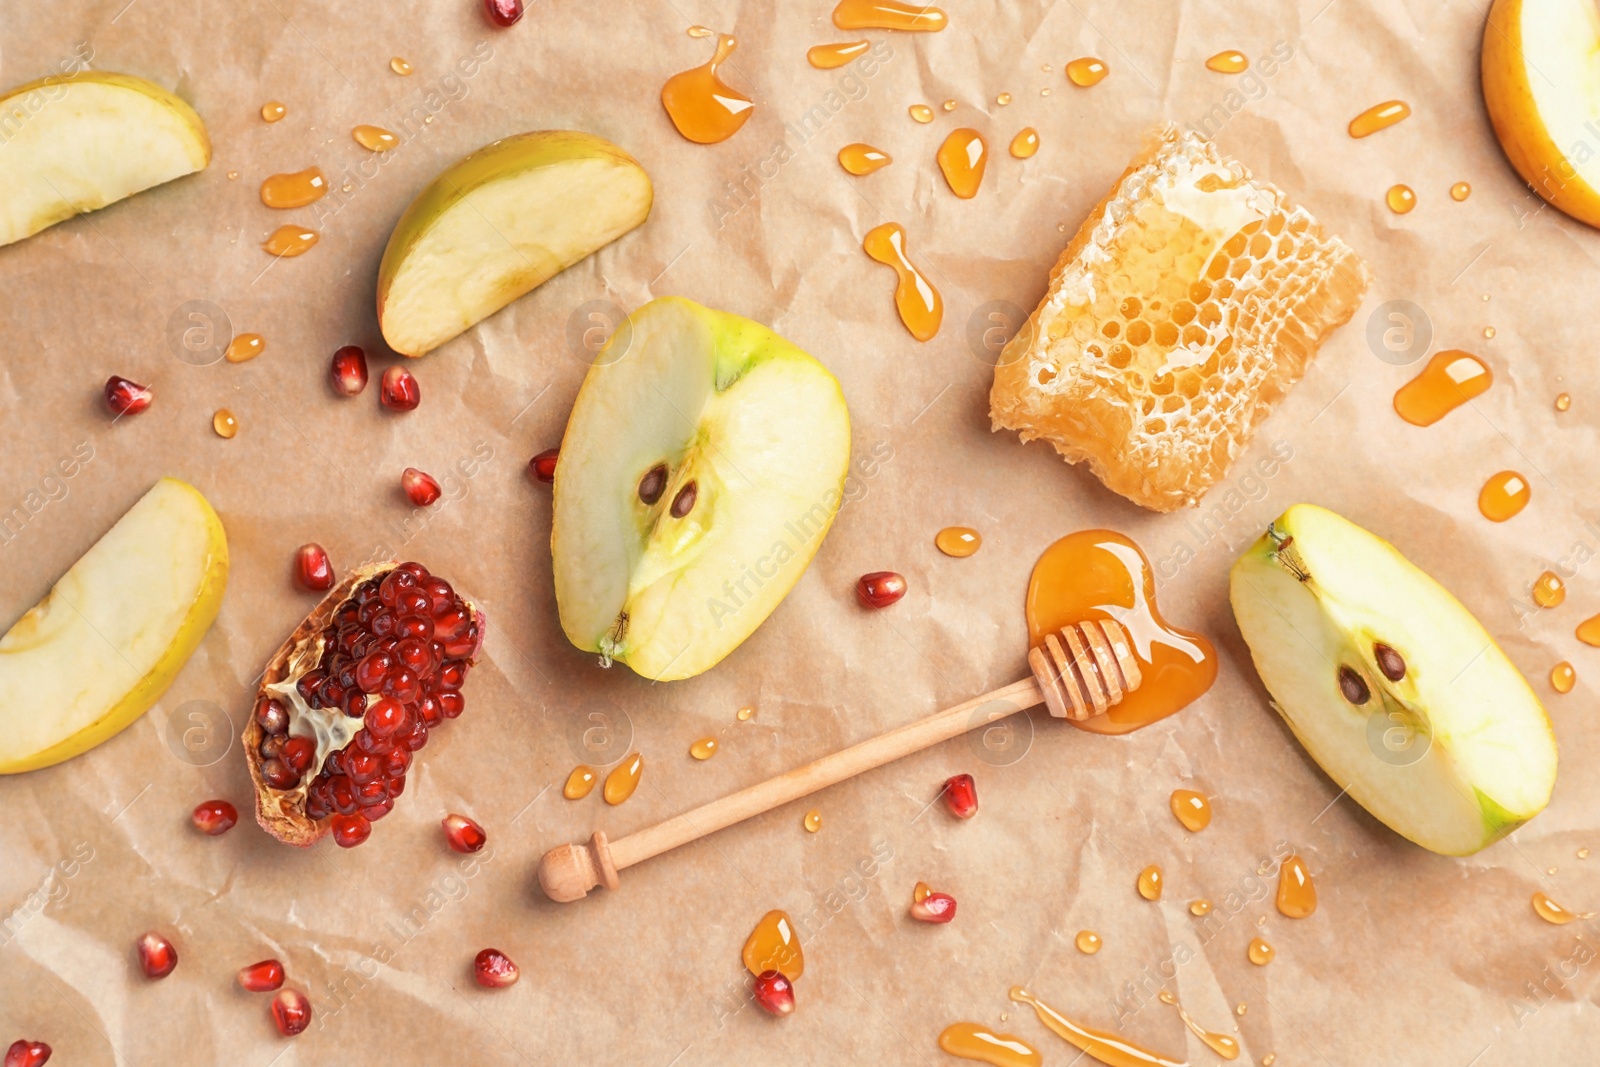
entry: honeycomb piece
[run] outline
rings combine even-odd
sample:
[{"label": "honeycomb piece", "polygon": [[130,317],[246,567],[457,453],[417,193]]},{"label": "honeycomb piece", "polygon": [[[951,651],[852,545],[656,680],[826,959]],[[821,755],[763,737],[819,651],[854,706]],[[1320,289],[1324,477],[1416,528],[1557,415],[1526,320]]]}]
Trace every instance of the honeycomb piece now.
[{"label": "honeycomb piece", "polygon": [[1019,431],[1023,440],[1047,439],[1069,463],[1086,462],[1108,488],[1157,512],[1194,504],[1218,480],[1289,387],[1301,377],[1326,334],[1349,319],[1360,303],[1370,277],[1358,256],[1337,237],[1325,236],[1315,219],[1206,140],[1168,124],[1093,210],[1052,269],[1046,297],[1001,355],[991,395],[992,426]]}]

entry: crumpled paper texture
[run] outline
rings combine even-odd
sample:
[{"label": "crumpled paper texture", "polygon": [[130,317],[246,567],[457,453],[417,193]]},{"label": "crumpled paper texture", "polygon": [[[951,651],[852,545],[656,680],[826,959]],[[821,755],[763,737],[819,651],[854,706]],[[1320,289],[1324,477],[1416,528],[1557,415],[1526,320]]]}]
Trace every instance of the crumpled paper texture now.
[{"label": "crumpled paper texture", "polygon": [[[0,9],[0,81],[12,86],[83,61],[174,87],[206,118],[216,152],[210,169],[0,251],[0,511],[26,514],[0,541],[0,613],[9,625],[160,475],[189,479],[227,525],[234,569],[220,618],[166,696],[131,729],[77,760],[0,783],[0,1040],[45,1039],[61,1064],[306,1064],[382,1056],[413,1063],[939,1063],[938,1031],[965,1018],[1019,1034],[1059,1064],[1077,1056],[1005,995],[1019,981],[1067,1013],[1177,1057],[1214,1061],[1155,994],[1169,987],[1206,1027],[1237,1032],[1247,1063],[1436,1065],[1578,1063],[1597,1040],[1594,923],[1546,926],[1527,904],[1536,889],[1579,911],[1600,906],[1593,765],[1596,660],[1572,628],[1599,608],[1595,366],[1588,320],[1599,237],[1529,195],[1496,149],[1477,87],[1483,4],[1314,0],[1283,4],[960,0],[936,36],[834,30],[827,1],[595,6],[537,0],[516,28],[494,31],[473,0],[363,4],[69,0]],[[678,294],[767,323],[829,365],[843,382],[855,433],[851,495],[809,572],[770,620],[718,668],[688,682],[654,685],[569,648],[556,620],[548,545],[549,493],[525,476],[527,458],[557,442],[586,366],[585,333],[660,294]],[[1191,122],[1308,208],[1368,261],[1374,290],[1198,511],[1140,512],[1040,445],[988,432],[992,343],[1043,294],[1048,265],[1155,121]],[[1564,767],[1550,809],[1509,840],[1462,860],[1413,848],[1342,798],[1271,712],[1226,607],[1226,568],[1272,516],[1300,499],[1322,503],[1389,538],[1475,610],[1548,702]],[[419,559],[483,602],[491,627],[465,710],[421,754],[405,795],[363,848],[293,850],[245,824],[214,840],[188,825],[193,804],[216,795],[250,807],[238,735],[261,665],[314,601],[289,579],[293,549],[319,540],[343,568],[385,551]],[[1184,713],[1123,739],[1091,736],[1035,713],[1016,720],[1015,761],[959,739],[624,872],[620,889],[558,907],[532,886],[536,858],[597,828],[618,836],[1025,675],[1022,598],[1033,559],[1057,536],[1093,526],[1129,533],[1158,567],[1164,614],[1213,638],[1224,661],[1216,688]],[[588,129],[632,151],[655,179],[650,222],[417,363],[423,405],[404,417],[331,394],[324,376],[333,349],[356,342],[388,366],[373,314],[376,266],[394,220],[438,170],[495,137],[537,128]],[[696,147],[675,134],[656,95],[664,78],[710,57],[696,22],[740,37],[724,76],[757,101],[753,119],[727,143]],[[778,1023],[747,1002],[738,949],[758,917],[775,906],[795,916],[808,958],[795,1016]],[[1390,397],[1437,347],[1467,347],[1494,368],[1494,389],[1429,430],[1401,423]],[[894,317],[892,274],[859,251],[866,229],[893,218],[947,302],[944,330],[918,345]],[[273,955],[314,1001],[313,1028],[290,1042],[233,972]],[[561,799],[568,770],[636,750],[647,761],[642,788],[622,807]],[[994,155],[976,200],[953,198],[933,164],[938,142],[957,124],[982,130]],[[1307,859],[1321,897],[1314,917],[1291,923],[1272,909],[1272,866],[1290,848]],[[273,213],[256,196],[262,178],[316,163],[336,191],[312,209]],[[1505,467],[1528,476],[1532,505],[1502,526],[1476,514],[1478,486]],[[155,386],[152,409],[112,424],[98,396],[112,372]],[[827,73],[806,66],[806,47],[855,35],[875,42],[872,63]],[[912,591],[887,612],[857,607],[855,577],[886,567],[906,574]],[[172,936],[182,961],[164,982],[139,975],[131,946],[147,928]],[[315,225],[323,239],[307,256],[275,263],[255,246],[286,220]],[[1356,112],[1394,96],[1411,102],[1410,120],[1361,142],[1343,132]],[[451,810],[482,821],[492,845],[474,858],[447,852],[437,820]],[[472,984],[471,957],[492,944],[522,965],[521,983],[500,992]],[[905,914],[917,879],[957,896],[957,921],[925,928]],[[982,811],[960,823],[933,802],[946,776],[974,772]],[[896,163],[862,181],[843,174],[833,155],[856,139],[889,151]],[[1167,810],[1180,785],[1213,797],[1214,824],[1190,836]],[[396,484],[408,464],[444,480],[446,499],[416,514]],[[979,527],[985,546],[965,561],[939,556],[932,535],[950,523]],[[1112,75],[1087,92],[1065,81],[1062,65],[1086,53],[1104,58]],[[1539,612],[1528,586],[1548,566],[1568,577],[1567,604]],[[209,362],[232,331],[267,337],[253,363]],[[402,146],[373,157],[349,138],[358,122],[394,129]],[[1249,75],[1208,73],[1204,58],[1231,47],[1253,58]],[[1135,896],[1135,874],[1153,861],[1167,872],[1159,905]],[[1017,162],[1004,148],[1024,124],[1040,130],[1039,155]],[[1417,190],[1417,210],[1393,216],[1381,196],[1401,180]],[[1563,658],[1577,665],[1577,690],[1556,697],[1545,676]],[[1264,969],[1244,955],[1258,933],[1279,951]],[[223,405],[240,418],[234,441],[209,430]],[[710,733],[721,752],[697,764],[687,746]],[[1106,942],[1092,958],[1071,945],[1084,927]],[[907,106],[957,102],[919,126]],[[289,108],[276,125],[257,114],[273,98]]]}]

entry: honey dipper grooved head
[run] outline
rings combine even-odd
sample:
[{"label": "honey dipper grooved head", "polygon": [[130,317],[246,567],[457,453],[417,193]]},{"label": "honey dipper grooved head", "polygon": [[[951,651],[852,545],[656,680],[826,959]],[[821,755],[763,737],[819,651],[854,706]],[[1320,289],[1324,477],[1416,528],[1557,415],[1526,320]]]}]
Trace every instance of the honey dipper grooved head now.
[{"label": "honey dipper grooved head", "polygon": [[1101,714],[1118,704],[1141,684],[1142,676],[1127,631],[1111,618],[1070,624],[1057,633],[1047,634],[1042,644],[1029,652],[1029,665],[1044,694],[1046,704],[1053,716],[1080,720]]}]

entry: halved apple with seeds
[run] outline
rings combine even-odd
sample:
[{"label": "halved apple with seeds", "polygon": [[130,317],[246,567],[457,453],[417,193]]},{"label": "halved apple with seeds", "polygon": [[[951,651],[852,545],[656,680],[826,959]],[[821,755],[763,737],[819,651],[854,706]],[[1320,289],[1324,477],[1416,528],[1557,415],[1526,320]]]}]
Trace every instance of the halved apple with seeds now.
[{"label": "halved apple with seeds", "polygon": [[817,360],[756,322],[677,298],[661,298],[636,311],[597,355],[574,404],[555,470],[552,542],[555,587],[562,625],[572,644],[658,680],[686,678],[704,672],[733,650],[768,617],[806,570],[841,504],[850,448],[850,421],[839,383]]},{"label": "halved apple with seeds", "polygon": [[627,152],[601,137],[574,131],[537,131],[495,141],[448,168],[413,201],[394,228],[380,265],[377,287],[377,312],[384,339],[396,352],[421,357],[645,221],[653,203],[653,189],[647,173]]},{"label": "halved apple with seeds", "polygon": [[212,155],[203,121],[185,101],[150,81],[124,74],[87,71],[39,79],[0,95],[0,240],[0,246],[15,242],[80,213],[90,212],[152,187],[205,168]]},{"label": "halved apple with seeds", "polygon": [[1339,787],[1390,828],[1427,849],[1450,855],[1468,855],[1499,839],[1544,809],[1552,793],[1558,757],[1549,719],[1526,681],[1474,616],[1441,585],[1380,538],[1327,509],[1301,503],[1288,509],[1234,565],[1230,577],[1231,605],[1258,672],[1290,729]]}]

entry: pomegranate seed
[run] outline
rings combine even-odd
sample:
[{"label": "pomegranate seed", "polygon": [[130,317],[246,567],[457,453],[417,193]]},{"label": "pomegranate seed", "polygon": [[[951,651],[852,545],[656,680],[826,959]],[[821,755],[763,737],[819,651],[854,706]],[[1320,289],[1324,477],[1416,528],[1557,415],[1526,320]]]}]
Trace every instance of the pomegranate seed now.
[{"label": "pomegranate seed", "polygon": [[887,607],[897,602],[905,595],[907,588],[906,580],[900,574],[889,571],[880,571],[866,574],[860,577],[856,585],[857,598],[866,608],[879,609]]},{"label": "pomegranate seed", "polygon": [[255,712],[256,721],[266,734],[284,734],[288,727],[288,718],[287,709],[279,701],[268,698],[263,698],[257,701]]},{"label": "pomegranate seed", "polygon": [[238,973],[238,982],[245,990],[253,992],[266,992],[280,989],[285,979],[285,970],[281,962],[276,959],[267,959],[240,969]]},{"label": "pomegranate seed", "polygon": [[474,973],[478,985],[490,988],[503,988],[514,984],[520,976],[519,968],[511,959],[498,949],[492,948],[485,948],[478,953],[474,960]]},{"label": "pomegranate seed", "polygon": [[481,825],[468,817],[452,813],[447,815],[442,821],[449,846],[458,853],[476,853],[486,844],[487,836]]},{"label": "pomegranate seed", "polygon": [[552,448],[538,454],[529,462],[529,470],[531,475],[536,481],[547,484],[553,483],[559,453],[559,449]]},{"label": "pomegranate seed", "polygon": [[[440,484],[431,476],[415,468],[407,467],[402,474],[401,484],[406,494],[413,504],[419,507],[427,507],[437,501],[441,494]],[[430,598],[422,594],[426,602]]]},{"label": "pomegranate seed", "polygon": [[4,1067],[42,1067],[51,1058],[52,1050],[48,1043],[19,1039],[8,1048],[4,1061]]},{"label": "pomegranate seed", "polygon": [[769,970],[763,972],[754,979],[753,985],[755,997],[760,1006],[773,1015],[781,1017],[791,1015],[795,1009],[795,1000],[792,984],[782,973],[776,970]]},{"label": "pomegranate seed", "polygon": [[107,380],[104,389],[105,399],[108,407],[112,413],[119,416],[137,414],[147,409],[153,400],[153,391],[148,387],[114,375]]},{"label": "pomegranate seed", "polygon": [[298,776],[309,770],[315,757],[316,745],[311,737],[297,736],[289,738],[285,743],[279,756],[289,770]]},{"label": "pomegranate seed", "polygon": [[307,997],[301,991],[291,988],[285,988],[280,990],[272,1001],[271,1013],[279,1031],[285,1036],[294,1036],[304,1031],[309,1025],[312,1014],[312,1007]]},{"label": "pomegranate seed", "polygon": [[344,396],[355,396],[362,392],[368,383],[368,368],[365,353],[359,346],[350,345],[339,348],[333,355],[330,367],[330,379],[336,392]]},{"label": "pomegranate seed", "polygon": [[327,553],[323,547],[315,543],[306,543],[297,550],[295,560],[296,576],[300,584],[305,588],[312,591],[326,591],[335,584],[335,576]]},{"label": "pomegranate seed", "polygon": [[225,800],[208,800],[196,806],[192,813],[192,820],[195,826],[207,835],[218,836],[232,828],[238,822],[238,813],[234,805]]},{"label": "pomegranate seed", "polygon": [[367,731],[374,739],[381,740],[387,739],[401,729],[407,718],[406,711],[400,702],[391,698],[384,697],[375,701],[366,709],[364,721]]},{"label": "pomegranate seed", "polygon": [[420,402],[420,390],[416,378],[407,370],[398,366],[392,366],[384,372],[380,385],[380,400],[383,405],[391,410],[404,412],[414,410]]},{"label": "pomegranate seed", "polygon": [[484,0],[484,5],[487,16],[496,25],[502,27],[509,27],[516,23],[524,15],[524,5],[523,0]]},{"label": "pomegranate seed", "polygon": [[335,843],[344,848],[354,847],[364,842],[370,836],[371,828],[368,820],[358,814],[339,814],[332,818],[332,835]]},{"label": "pomegranate seed", "polygon": [[978,807],[974,778],[969,774],[960,774],[951,777],[944,783],[943,796],[945,805],[953,816],[966,820],[976,814]]},{"label": "pomegranate seed", "polygon": [[172,943],[158,933],[151,931],[141,936],[136,946],[141,966],[147,977],[154,979],[163,978],[172,972],[178,961],[178,955]]},{"label": "pomegranate seed", "polygon": [[291,770],[283,760],[280,752],[278,757],[266,759],[260,766],[260,773],[266,784],[275,789],[282,790],[294,789],[299,784],[300,776]]},{"label": "pomegranate seed", "polygon": [[948,894],[940,892],[930,894],[922,900],[913,902],[910,913],[913,918],[928,923],[941,924],[950,922],[956,915],[956,900]]}]

